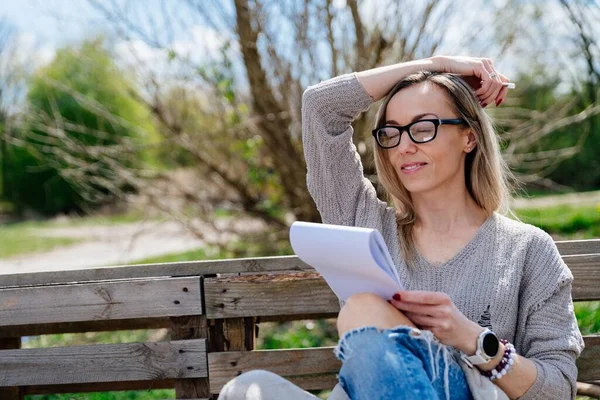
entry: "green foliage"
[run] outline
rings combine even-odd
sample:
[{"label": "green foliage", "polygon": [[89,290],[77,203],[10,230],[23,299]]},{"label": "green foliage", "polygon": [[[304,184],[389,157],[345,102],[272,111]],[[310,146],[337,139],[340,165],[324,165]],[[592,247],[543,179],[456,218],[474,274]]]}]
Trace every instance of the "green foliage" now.
[{"label": "green foliage", "polygon": [[600,333],[600,302],[597,301],[593,302],[578,302],[574,304],[575,313],[577,318],[579,327],[583,335],[596,334]]},{"label": "green foliage", "polygon": [[[128,167],[135,167],[143,156],[130,149],[127,153],[107,155],[105,151],[123,151],[123,144],[132,138],[140,139],[141,127],[147,127],[147,114],[143,107],[131,97],[132,86],[117,69],[108,52],[104,49],[102,39],[84,42],[78,49],[69,47],[58,50],[52,63],[36,72],[31,80],[27,97],[29,123],[5,149],[4,196],[15,204],[18,212],[28,208],[44,214],[52,214],[96,206],[97,200],[84,196],[74,183],[93,182],[91,187],[107,196],[109,192],[102,180],[111,181],[115,168],[112,162],[117,161]],[[60,140],[58,145],[50,144],[50,132],[59,128],[64,132],[64,140]],[[67,177],[66,170],[78,170],[78,177]],[[102,199],[112,199],[110,195]]]},{"label": "green foliage", "polygon": [[175,399],[175,389],[164,389],[158,390],[141,391],[104,392],[80,393],[58,394],[36,395],[31,395],[25,396],[25,400],[138,400],[171,399]]},{"label": "green foliage", "polygon": [[329,319],[321,320],[307,320],[276,323],[263,323],[259,324],[259,337],[257,341],[257,349],[264,349],[304,348],[334,346],[338,340],[338,335],[335,320]]}]

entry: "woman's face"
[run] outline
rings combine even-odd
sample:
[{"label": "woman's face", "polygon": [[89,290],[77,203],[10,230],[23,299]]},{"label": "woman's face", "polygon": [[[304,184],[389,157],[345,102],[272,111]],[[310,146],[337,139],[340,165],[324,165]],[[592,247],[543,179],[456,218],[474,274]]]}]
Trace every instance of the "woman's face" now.
[{"label": "woman's face", "polygon": [[[407,131],[403,132],[398,146],[387,150],[389,159],[401,181],[408,191],[414,194],[427,192],[444,187],[462,184],[464,188],[464,162],[466,153],[474,148],[473,135],[466,125],[439,125],[436,138],[429,142],[421,144],[414,143],[409,137]],[[419,119],[447,119],[460,118],[450,105],[449,100],[444,91],[435,84],[424,82],[401,90],[392,97],[387,106],[386,113],[386,124],[404,126]]]}]

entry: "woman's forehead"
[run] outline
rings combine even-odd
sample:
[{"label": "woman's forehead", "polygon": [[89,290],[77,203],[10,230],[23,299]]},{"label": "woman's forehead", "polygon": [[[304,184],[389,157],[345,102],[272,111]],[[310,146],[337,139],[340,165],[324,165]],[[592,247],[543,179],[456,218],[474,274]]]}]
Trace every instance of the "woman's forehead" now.
[{"label": "woman's forehead", "polygon": [[390,100],[386,109],[386,120],[393,120],[402,125],[410,123],[417,116],[425,114],[433,114],[440,118],[454,117],[454,113],[447,96],[443,89],[439,88],[436,84],[419,83],[398,91]]}]

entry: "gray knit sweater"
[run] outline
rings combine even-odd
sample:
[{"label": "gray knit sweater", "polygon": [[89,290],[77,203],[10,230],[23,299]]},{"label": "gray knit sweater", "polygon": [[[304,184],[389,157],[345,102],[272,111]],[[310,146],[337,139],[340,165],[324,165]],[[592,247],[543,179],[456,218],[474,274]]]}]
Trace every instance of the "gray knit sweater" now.
[{"label": "gray knit sweater", "polygon": [[584,347],[574,314],[571,293],[573,276],[561,258],[551,237],[543,231],[533,226],[515,221],[495,213],[486,220],[470,243],[450,260],[440,265],[433,265],[418,254],[416,267],[408,268],[400,252],[394,209],[377,198],[375,188],[363,175],[361,160],[352,141],[353,129],[350,124],[359,114],[369,108],[374,102],[354,74],[347,74],[311,86],[304,92],[302,110],[302,128],[308,187],[322,217],[323,223],[374,228],[379,230],[386,242],[403,283],[410,290],[442,291],[448,294],[461,312],[471,320],[490,328],[500,337],[514,343],[518,353],[533,361],[537,368],[537,380],[521,399],[571,399],[575,397],[577,372],[575,360]]}]

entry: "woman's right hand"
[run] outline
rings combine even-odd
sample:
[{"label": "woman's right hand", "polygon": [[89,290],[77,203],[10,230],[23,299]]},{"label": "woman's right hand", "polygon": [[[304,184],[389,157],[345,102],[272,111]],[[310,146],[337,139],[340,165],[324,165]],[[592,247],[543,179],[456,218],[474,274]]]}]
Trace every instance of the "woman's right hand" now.
[{"label": "woman's right hand", "polygon": [[433,69],[437,71],[457,74],[462,76],[474,90],[480,101],[480,104],[484,107],[493,102],[498,106],[503,102],[508,90],[507,88],[502,86],[502,83],[509,82],[508,78],[496,71],[492,61],[486,58],[479,58],[463,56],[435,56],[431,58]]}]

